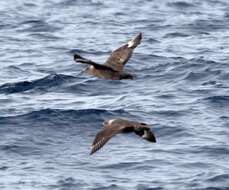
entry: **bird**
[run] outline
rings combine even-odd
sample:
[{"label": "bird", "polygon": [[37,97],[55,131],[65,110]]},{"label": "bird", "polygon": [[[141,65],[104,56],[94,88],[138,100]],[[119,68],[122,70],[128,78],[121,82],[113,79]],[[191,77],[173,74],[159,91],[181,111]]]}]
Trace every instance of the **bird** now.
[{"label": "bird", "polygon": [[97,134],[91,146],[91,150],[90,155],[92,155],[93,154],[104,146],[107,141],[108,143],[109,139],[110,139],[117,134],[122,133],[129,133],[133,132],[137,135],[146,140],[153,143],[156,143],[156,138],[153,132],[151,131],[150,126],[144,123],[142,123],[134,121],[127,120],[127,119],[118,118],[116,119],[111,119],[103,122],[103,127],[101,131],[97,133]]},{"label": "bird", "polygon": [[113,51],[104,64],[100,64],[93,61],[85,58],[77,54],[74,54],[74,61],[78,63],[81,63],[89,65],[86,70],[87,73],[103,79],[117,80],[128,79],[134,79],[134,75],[127,73],[123,71],[125,65],[131,57],[135,48],[141,43],[142,35],[142,33],[140,33],[132,39],[127,43],[125,44]]}]

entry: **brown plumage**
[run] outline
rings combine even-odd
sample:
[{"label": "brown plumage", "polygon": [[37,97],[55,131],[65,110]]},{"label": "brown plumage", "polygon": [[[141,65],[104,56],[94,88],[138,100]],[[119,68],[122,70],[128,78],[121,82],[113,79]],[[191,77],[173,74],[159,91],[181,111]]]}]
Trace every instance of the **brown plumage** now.
[{"label": "brown plumage", "polygon": [[108,140],[114,136],[119,133],[126,133],[133,132],[138,135],[144,139],[155,143],[156,141],[156,139],[153,133],[150,129],[150,128],[147,124],[143,123],[136,122],[123,119],[112,119],[114,120],[109,120],[104,122],[103,124],[104,126],[103,128],[96,136],[91,147],[91,154],[95,153],[98,150],[103,147]]},{"label": "brown plumage", "polygon": [[131,40],[126,44],[113,51],[112,53],[105,63],[106,64],[99,64],[85,58],[84,58],[77,54],[74,55],[74,60],[77,62],[86,64],[91,65],[85,70],[90,74],[96,76],[100,78],[116,80],[127,79],[133,79],[133,75],[123,72],[123,68],[130,58],[131,57],[134,50],[140,43],[142,38],[142,34],[140,32],[136,37]]}]

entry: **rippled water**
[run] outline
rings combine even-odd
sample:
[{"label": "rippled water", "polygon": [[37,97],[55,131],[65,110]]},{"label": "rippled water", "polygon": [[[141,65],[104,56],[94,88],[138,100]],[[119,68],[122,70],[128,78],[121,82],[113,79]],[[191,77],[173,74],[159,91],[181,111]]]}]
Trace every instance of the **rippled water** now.
[{"label": "rippled water", "polygon": [[[229,51],[229,2],[225,0],[150,1],[130,0],[123,1],[77,0],[45,0],[28,1],[2,0],[0,4],[0,76],[0,189],[41,190],[110,189],[136,189],[140,190],[161,189],[229,190],[229,71],[228,67]],[[74,63],[72,54],[77,53],[101,63],[105,61],[110,52],[138,33],[142,32],[144,36],[142,43],[136,50],[134,55],[127,65],[126,70],[138,76],[136,80],[111,81],[98,79],[82,72],[84,65]],[[102,150],[89,157],[90,146],[96,133],[100,130],[103,120],[117,117],[130,118],[151,124],[157,138],[156,145],[146,142],[133,135],[117,135]]]}]

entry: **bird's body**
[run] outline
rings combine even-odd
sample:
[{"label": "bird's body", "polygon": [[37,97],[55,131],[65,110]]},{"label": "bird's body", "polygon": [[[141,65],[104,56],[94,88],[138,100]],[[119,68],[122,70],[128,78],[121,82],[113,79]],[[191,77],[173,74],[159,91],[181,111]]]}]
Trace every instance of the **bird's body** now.
[{"label": "bird's body", "polygon": [[90,65],[86,70],[87,73],[95,76],[99,78],[115,80],[128,79],[134,79],[133,75],[124,72],[123,69],[125,65],[132,55],[132,54],[134,50],[140,43],[142,38],[142,34],[140,32],[136,37],[131,40],[126,44],[120,47],[114,51],[112,53],[105,63],[106,64],[99,64],[85,58],[84,58],[79,55],[75,54],[73,59],[77,62],[86,64]]},{"label": "bird's body", "polygon": [[120,80],[121,78],[121,76],[119,72],[111,71],[113,70],[107,70],[99,69],[95,68],[92,64],[91,66],[89,66],[86,70],[87,73],[91,75],[93,75],[99,78],[109,79],[116,80]]},{"label": "bird's body", "polygon": [[137,135],[148,141],[152,142],[156,142],[156,139],[153,133],[154,132],[151,132],[150,128],[147,124],[143,123],[135,122],[137,121],[132,121],[124,119],[112,119],[114,120],[105,121],[103,124],[104,126],[102,130],[97,134],[92,145],[91,150],[91,154],[92,154],[104,146],[105,143],[111,138],[117,134],[122,133],[129,133],[133,132]]}]

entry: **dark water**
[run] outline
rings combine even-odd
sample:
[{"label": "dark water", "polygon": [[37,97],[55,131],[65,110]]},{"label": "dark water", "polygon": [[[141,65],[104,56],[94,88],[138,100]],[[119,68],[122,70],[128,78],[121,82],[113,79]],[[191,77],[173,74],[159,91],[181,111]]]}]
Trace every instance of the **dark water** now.
[{"label": "dark water", "polygon": [[[229,185],[229,38],[229,4],[228,0],[151,1],[129,0],[124,1],[76,0],[43,0],[29,1],[1,0],[0,5],[0,127],[0,189],[7,190],[17,189],[22,190],[128,189],[147,190],[187,189],[204,190],[229,190]],[[98,79],[83,73],[84,65],[78,65],[73,62],[73,54],[77,52],[99,62],[105,61],[110,52],[141,31],[144,36],[142,43],[136,50],[125,70],[137,75],[137,80],[109,81]],[[119,135],[110,141],[103,149],[90,157],[90,145],[95,135],[100,129],[103,120],[117,117],[136,119],[151,124],[157,138],[157,144],[151,144],[132,135]]]}]

